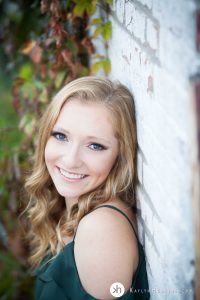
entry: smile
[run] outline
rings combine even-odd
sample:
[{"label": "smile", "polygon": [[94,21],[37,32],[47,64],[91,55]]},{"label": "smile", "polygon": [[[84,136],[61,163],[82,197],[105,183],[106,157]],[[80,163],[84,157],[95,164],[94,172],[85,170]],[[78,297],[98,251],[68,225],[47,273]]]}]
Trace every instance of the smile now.
[{"label": "smile", "polygon": [[64,170],[60,168],[58,168],[61,174],[62,175],[66,178],[68,179],[75,180],[82,179],[86,177],[87,176],[89,175],[81,174],[71,173]]}]

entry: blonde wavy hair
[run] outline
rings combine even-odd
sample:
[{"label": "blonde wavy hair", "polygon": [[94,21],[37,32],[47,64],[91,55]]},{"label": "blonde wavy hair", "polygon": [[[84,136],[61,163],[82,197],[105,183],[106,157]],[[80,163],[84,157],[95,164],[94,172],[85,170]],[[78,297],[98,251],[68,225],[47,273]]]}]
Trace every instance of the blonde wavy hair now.
[{"label": "blonde wavy hair", "polygon": [[[36,152],[34,160],[35,162],[32,172],[27,179],[25,184],[25,188],[30,196],[30,200],[25,210],[28,215],[29,223],[28,238],[30,245],[31,252],[29,261],[34,270],[38,267],[49,250],[54,257],[63,249],[64,245],[63,236],[73,236],[82,217],[91,210],[98,205],[106,202],[114,197],[118,197],[130,207],[136,207],[136,186],[138,181],[137,174],[137,136],[134,101],[133,97],[127,88],[118,82],[114,83],[109,80],[92,76],[87,76],[75,80],[69,83],[58,92],[48,107],[41,119],[39,126],[39,132]],[[79,197],[77,204],[73,205],[70,211],[66,213],[66,208],[64,198],[57,192],[47,169],[44,158],[44,150],[52,130],[64,104],[68,101],[73,101],[74,98],[83,102],[96,102],[101,103],[107,107],[111,113],[114,131],[119,143],[119,153],[115,163],[105,181],[95,190],[83,195]]]}]

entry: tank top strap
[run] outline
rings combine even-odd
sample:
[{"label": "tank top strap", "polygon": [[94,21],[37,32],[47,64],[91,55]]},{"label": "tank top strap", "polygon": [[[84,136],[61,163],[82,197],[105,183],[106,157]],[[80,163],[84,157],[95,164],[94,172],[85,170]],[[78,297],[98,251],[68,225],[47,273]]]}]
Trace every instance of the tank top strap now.
[{"label": "tank top strap", "polygon": [[[122,214],[128,221],[133,229],[134,232],[138,242],[139,242],[139,239],[136,231],[132,223],[128,217],[123,211],[116,207],[112,205],[110,205],[106,204],[108,205],[103,205],[96,207],[87,213],[86,215],[99,208],[103,207],[107,207],[115,210]],[[76,231],[73,239],[73,241],[74,241],[76,233]]]}]

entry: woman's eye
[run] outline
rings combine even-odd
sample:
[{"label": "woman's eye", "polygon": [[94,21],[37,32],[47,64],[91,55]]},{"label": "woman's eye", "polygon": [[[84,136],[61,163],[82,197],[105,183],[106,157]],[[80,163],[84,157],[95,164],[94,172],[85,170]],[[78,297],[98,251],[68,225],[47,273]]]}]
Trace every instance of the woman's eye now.
[{"label": "woman's eye", "polygon": [[52,134],[50,134],[58,140],[61,141],[66,141],[67,139],[66,135],[62,133],[58,132],[52,132]]},{"label": "woman's eye", "polygon": [[95,143],[92,144],[91,145],[90,143],[89,148],[95,151],[99,151],[107,149],[103,146],[103,145]]}]

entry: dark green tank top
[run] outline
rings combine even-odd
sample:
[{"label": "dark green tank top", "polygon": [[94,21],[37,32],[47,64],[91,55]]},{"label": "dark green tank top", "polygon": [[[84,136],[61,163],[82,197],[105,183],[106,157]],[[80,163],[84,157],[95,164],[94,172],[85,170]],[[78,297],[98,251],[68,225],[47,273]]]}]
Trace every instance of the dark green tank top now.
[{"label": "dark green tank top", "polygon": [[[36,282],[36,288],[35,292],[36,300],[97,300],[85,291],[81,283],[76,265],[74,254],[74,240],[68,243],[58,255],[53,259],[47,263],[43,263],[41,267],[36,272],[37,277]],[[132,284],[131,288],[122,296],[117,299],[130,300],[146,300],[150,299],[148,288],[148,282],[146,270],[146,265],[144,251],[142,246],[138,238],[134,228],[131,222],[124,212],[113,206],[109,205],[103,205],[93,209],[92,211],[101,207],[108,207],[116,210],[123,214],[126,217],[133,229],[137,238],[138,243],[139,255],[139,261],[138,266],[136,272],[133,277]],[[45,257],[45,262],[52,258],[50,253]]]}]

